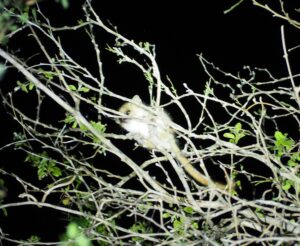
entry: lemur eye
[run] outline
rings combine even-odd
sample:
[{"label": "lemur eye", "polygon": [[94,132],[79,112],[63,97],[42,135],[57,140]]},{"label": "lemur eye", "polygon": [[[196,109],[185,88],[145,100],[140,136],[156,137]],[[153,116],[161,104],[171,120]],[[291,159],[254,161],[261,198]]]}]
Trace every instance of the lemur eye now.
[{"label": "lemur eye", "polygon": [[126,115],[130,115],[130,110],[129,109],[124,112]]}]

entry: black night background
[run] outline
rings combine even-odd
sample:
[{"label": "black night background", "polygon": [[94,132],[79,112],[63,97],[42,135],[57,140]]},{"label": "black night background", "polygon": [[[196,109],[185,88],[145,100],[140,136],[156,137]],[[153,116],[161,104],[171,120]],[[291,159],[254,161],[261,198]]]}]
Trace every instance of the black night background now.
[{"label": "black night background", "polygon": [[[242,78],[249,76],[248,68],[258,71],[267,70],[276,78],[289,77],[283,49],[282,40],[282,30],[284,26],[285,41],[288,49],[296,47],[289,55],[289,60],[293,74],[299,74],[299,54],[300,30],[283,19],[274,17],[271,13],[246,0],[231,11],[227,11],[239,1],[221,1],[217,0],[203,1],[152,1],[148,2],[134,1],[93,1],[92,6],[103,22],[110,27],[115,27],[119,34],[136,43],[145,42],[155,45],[156,61],[159,67],[162,80],[168,85],[172,82],[179,95],[187,92],[186,84],[193,92],[203,93],[209,79],[200,62],[199,54],[216,67],[229,75],[215,73],[225,85],[232,80],[230,73]],[[6,146],[13,141],[15,132],[23,131],[18,122],[14,120],[12,110],[3,99],[8,100],[7,94],[14,91],[18,81],[24,80],[24,76],[1,57],[0,62],[9,67],[0,81],[0,85],[3,102],[0,106],[0,180],[4,181],[3,186],[4,196],[0,206],[27,200],[20,195],[33,186],[45,188],[50,183],[48,178],[39,180],[37,176],[37,168],[24,161],[27,154],[13,146]],[[59,242],[66,233],[66,227],[75,215],[48,207],[29,206],[10,206],[0,211],[0,245],[21,245],[19,240],[26,240],[35,234],[44,242]],[[118,64],[118,59],[108,51],[108,46],[113,46],[115,42],[114,37],[103,30],[94,28],[100,51],[106,86],[113,92],[129,99],[138,94],[148,105],[150,101],[148,85],[142,72],[130,63]],[[96,77],[99,73],[94,49],[85,30],[69,31],[60,32],[60,40],[69,55]],[[266,177],[272,176],[270,169],[258,162],[245,159],[238,175],[242,187],[238,188],[236,196],[247,201],[273,199],[274,194],[264,194],[271,186],[268,182],[255,186],[243,171]],[[69,0],[69,6],[65,10],[57,1],[45,0],[39,2],[38,7],[49,20],[52,27],[60,27],[77,25],[79,19],[84,19],[84,14],[82,10],[83,0]],[[48,62],[33,54],[42,52],[28,29],[15,35],[0,47],[32,65]],[[285,118],[279,118],[276,126],[265,126],[265,131],[269,137],[277,130],[287,134],[296,143],[292,151],[299,152],[299,126]],[[143,148],[135,148],[134,141],[128,140],[112,139],[113,143],[137,163],[142,163],[152,155]],[[97,157],[96,161],[103,163],[103,168],[117,175],[129,175],[131,169],[124,165],[117,165],[121,159],[108,152],[106,156]],[[46,100],[41,109],[41,118],[52,124],[59,122],[65,117],[65,111],[57,108],[52,100]],[[20,95],[14,99],[14,105],[30,116],[36,106],[36,99]],[[106,133],[123,135],[125,131],[108,116],[104,116],[103,121],[106,126]],[[196,120],[197,114],[202,108],[189,97],[182,100],[192,120]],[[290,13],[291,18],[299,19],[299,1],[286,1],[285,10]],[[179,114],[175,107],[169,106],[167,110],[174,122],[183,127],[187,127],[183,116]],[[122,101],[105,95],[102,102],[105,107],[117,110],[122,105]],[[221,107],[207,106],[218,122],[226,121],[227,117]],[[221,169],[208,165],[207,169],[213,178],[224,182],[225,178]],[[213,91],[218,98],[228,100],[227,86],[220,86]],[[65,197],[61,194],[55,194],[48,197],[50,205],[59,206]],[[88,105],[82,105],[81,114],[97,120],[97,110],[88,111]],[[119,225],[126,228],[126,224],[133,223],[134,218],[120,215]],[[160,182],[166,178],[155,168],[149,168],[149,172]],[[194,142],[198,147],[210,149],[211,141]],[[40,38],[51,52],[57,48],[45,38]],[[240,146],[247,146],[254,143],[246,137],[239,142]],[[125,245],[139,245],[133,236],[132,240],[124,238]],[[133,181],[123,187],[130,189],[137,188],[140,183]],[[181,187],[171,166],[168,174],[175,179],[174,183]],[[140,241],[140,245],[165,245],[149,240],[148,244]],[[290,160],[290,156],[285,155],[280,159],[284,165]],[[17,180],[18,175],[29,183],[22,186]],[[280,1],[274,1],[272,8],[280,10]],[[299,198],[299,192],[295,189],[289,194]],[[251,235],[258,236],[262,234],[252,228]],[[265,81],[264,75],[257,74],[257,80]],[[168,97],[162,96],[162,103],[168,103]],[[217,161],[230,162],[229,156]],[[110,177],[104,181],[114,183],[114,178]],[[42,199],[43,194],[36,193],[36,199]],[[220,239],[214,239],[221,245],[227,245]],[[95,239],[93,245],[110,245],[103,242],[97,244]],[[134,57],[139,56],[128,49],[128,53]],[[296,233],[291,232],[285,236],[296,237]],[[81,213],[85,208],[82,203],[78,209]],[[297,87],[300,79],[295,75],[295,82]],[[91,187],[95,186],[95,181],[91,178],[90,183]],[[274,229],[276,236],[285,235]],[[273,83],[264,87],[271,91]],[[295,113],[295,118],[299,117],[299,107]],[[152,218],[160,223],[156,213]],[[83,156],[86,150],[84,146],[80,151]],[[179,145],[184,147],[184,142],[181,138]],[[294,210],[299,212],[299,202]],[[227,200],[235,203],[235,197]],[[119,211],[116,205],[111,211]],[[272,245],[276,242],[272,239],[268,245]],[[36,147],[42,153],[43,147]],[[282,201],[286,205],[290,205],[288,201]],[[5,237],[17,240],[4,240]],[[294,220],[292,215],[286,219]],[[195,241],[183,241],[187,244]],[[204,220],[199,214],[199,221]],[[285,85],[290,86],[288,79]],[[35,8],[34,4],[29,7]]]}]

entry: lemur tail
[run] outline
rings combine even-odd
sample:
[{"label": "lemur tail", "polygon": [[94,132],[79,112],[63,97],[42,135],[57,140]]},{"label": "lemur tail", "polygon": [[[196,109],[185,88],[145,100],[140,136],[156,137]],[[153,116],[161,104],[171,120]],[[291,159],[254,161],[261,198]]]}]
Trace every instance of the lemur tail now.
[{"label": "lemur tail", "polygon": [[[175,155],[177,159],[188,174],[195,180],[201,184],[205,186],[209,186],[211,184],[220,189],[229,191],[233,191],[234,189],[230,185],[222,184],[218,182],[215,182],[211,181],[197,170],[190,162],[182,153],[176,145],[176,150]],[[228,183],[231,184],[231,182]]]}]

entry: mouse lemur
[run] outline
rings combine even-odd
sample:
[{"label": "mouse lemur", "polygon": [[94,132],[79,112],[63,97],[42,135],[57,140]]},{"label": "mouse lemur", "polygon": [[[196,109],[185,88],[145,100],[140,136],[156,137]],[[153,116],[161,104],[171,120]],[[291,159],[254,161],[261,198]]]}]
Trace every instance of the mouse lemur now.
[{"label": "mouse lemur", "polygon": [[[139,96],[135,95],[132,99],[133,102],[127,102],[120,107],[119,112],[125,116],[118,121],[123,128],[129,132],[130,136],[146,149],[155,149],[161,151],[162,153],[166,151],[174,155],[188,174],[199,183],[205,186],[209,186],[209,180],[196,169],[193,166],[189,161],[182,153],[178,146],[173,132],[170,126],[172,121],[168,115],[161,109],[155,115],[151,110],[151,108],[142,102]],[[216,182],[212,184],[221,189],[227,189],[227,186]]]}]

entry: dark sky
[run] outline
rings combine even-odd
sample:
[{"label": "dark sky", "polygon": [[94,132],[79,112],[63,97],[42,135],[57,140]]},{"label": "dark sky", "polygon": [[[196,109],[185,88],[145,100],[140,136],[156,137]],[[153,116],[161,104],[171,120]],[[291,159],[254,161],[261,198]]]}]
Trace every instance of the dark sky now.
[{"label": "dark sky", "polygon": [[[137,4],[132,1],[108,1],[104,4],[100,1],[93,1],[95,10],[103,21],[112,23],[122,35],[137,42],[147,41],[156,46],[157,60],[164,80],[168,76],[180,89],[182,83],[184,82],[195,88],[204,84],[203,77],[201,77],[201,67],[196,55],[202,53],[207,59],[228,72],[237,73],[245,64],[253,67],[268,68],[274,73],[280,75],[286,75],[281,44],[280,25],[286,23],[276,18],[272,18],[271,14],[253,5],[247,1],[227,15],[223,12],[237,1],[229,1],[211,0],[201,2],[199,5],[192,1],[174,3],[168,0],[163,7],[159,1],[153,1],[148,4]],[[61,25],[74,23],[82,13],[80,7],[80,1],[71,1],[70,9],[66,11],[58,8],[57,3],[43,9],[51,15],[54,24]],[[80,57],[88,56],[88,63],[92,63],[83,47],[86,41],[77,36],[70,36],[71,43]],[[286,25],[286,38],[291,44],[296,45],[299,39],[295,39],[296,29]],[[124,67],[119,66],[118,74],[123,73],[122,69],[130,69],[129,65]],[[135,73],[132,79],[139,79]],[[99,42],[106,43],[100,37]],[[47,7],[47,1],[43,4]]]}]

